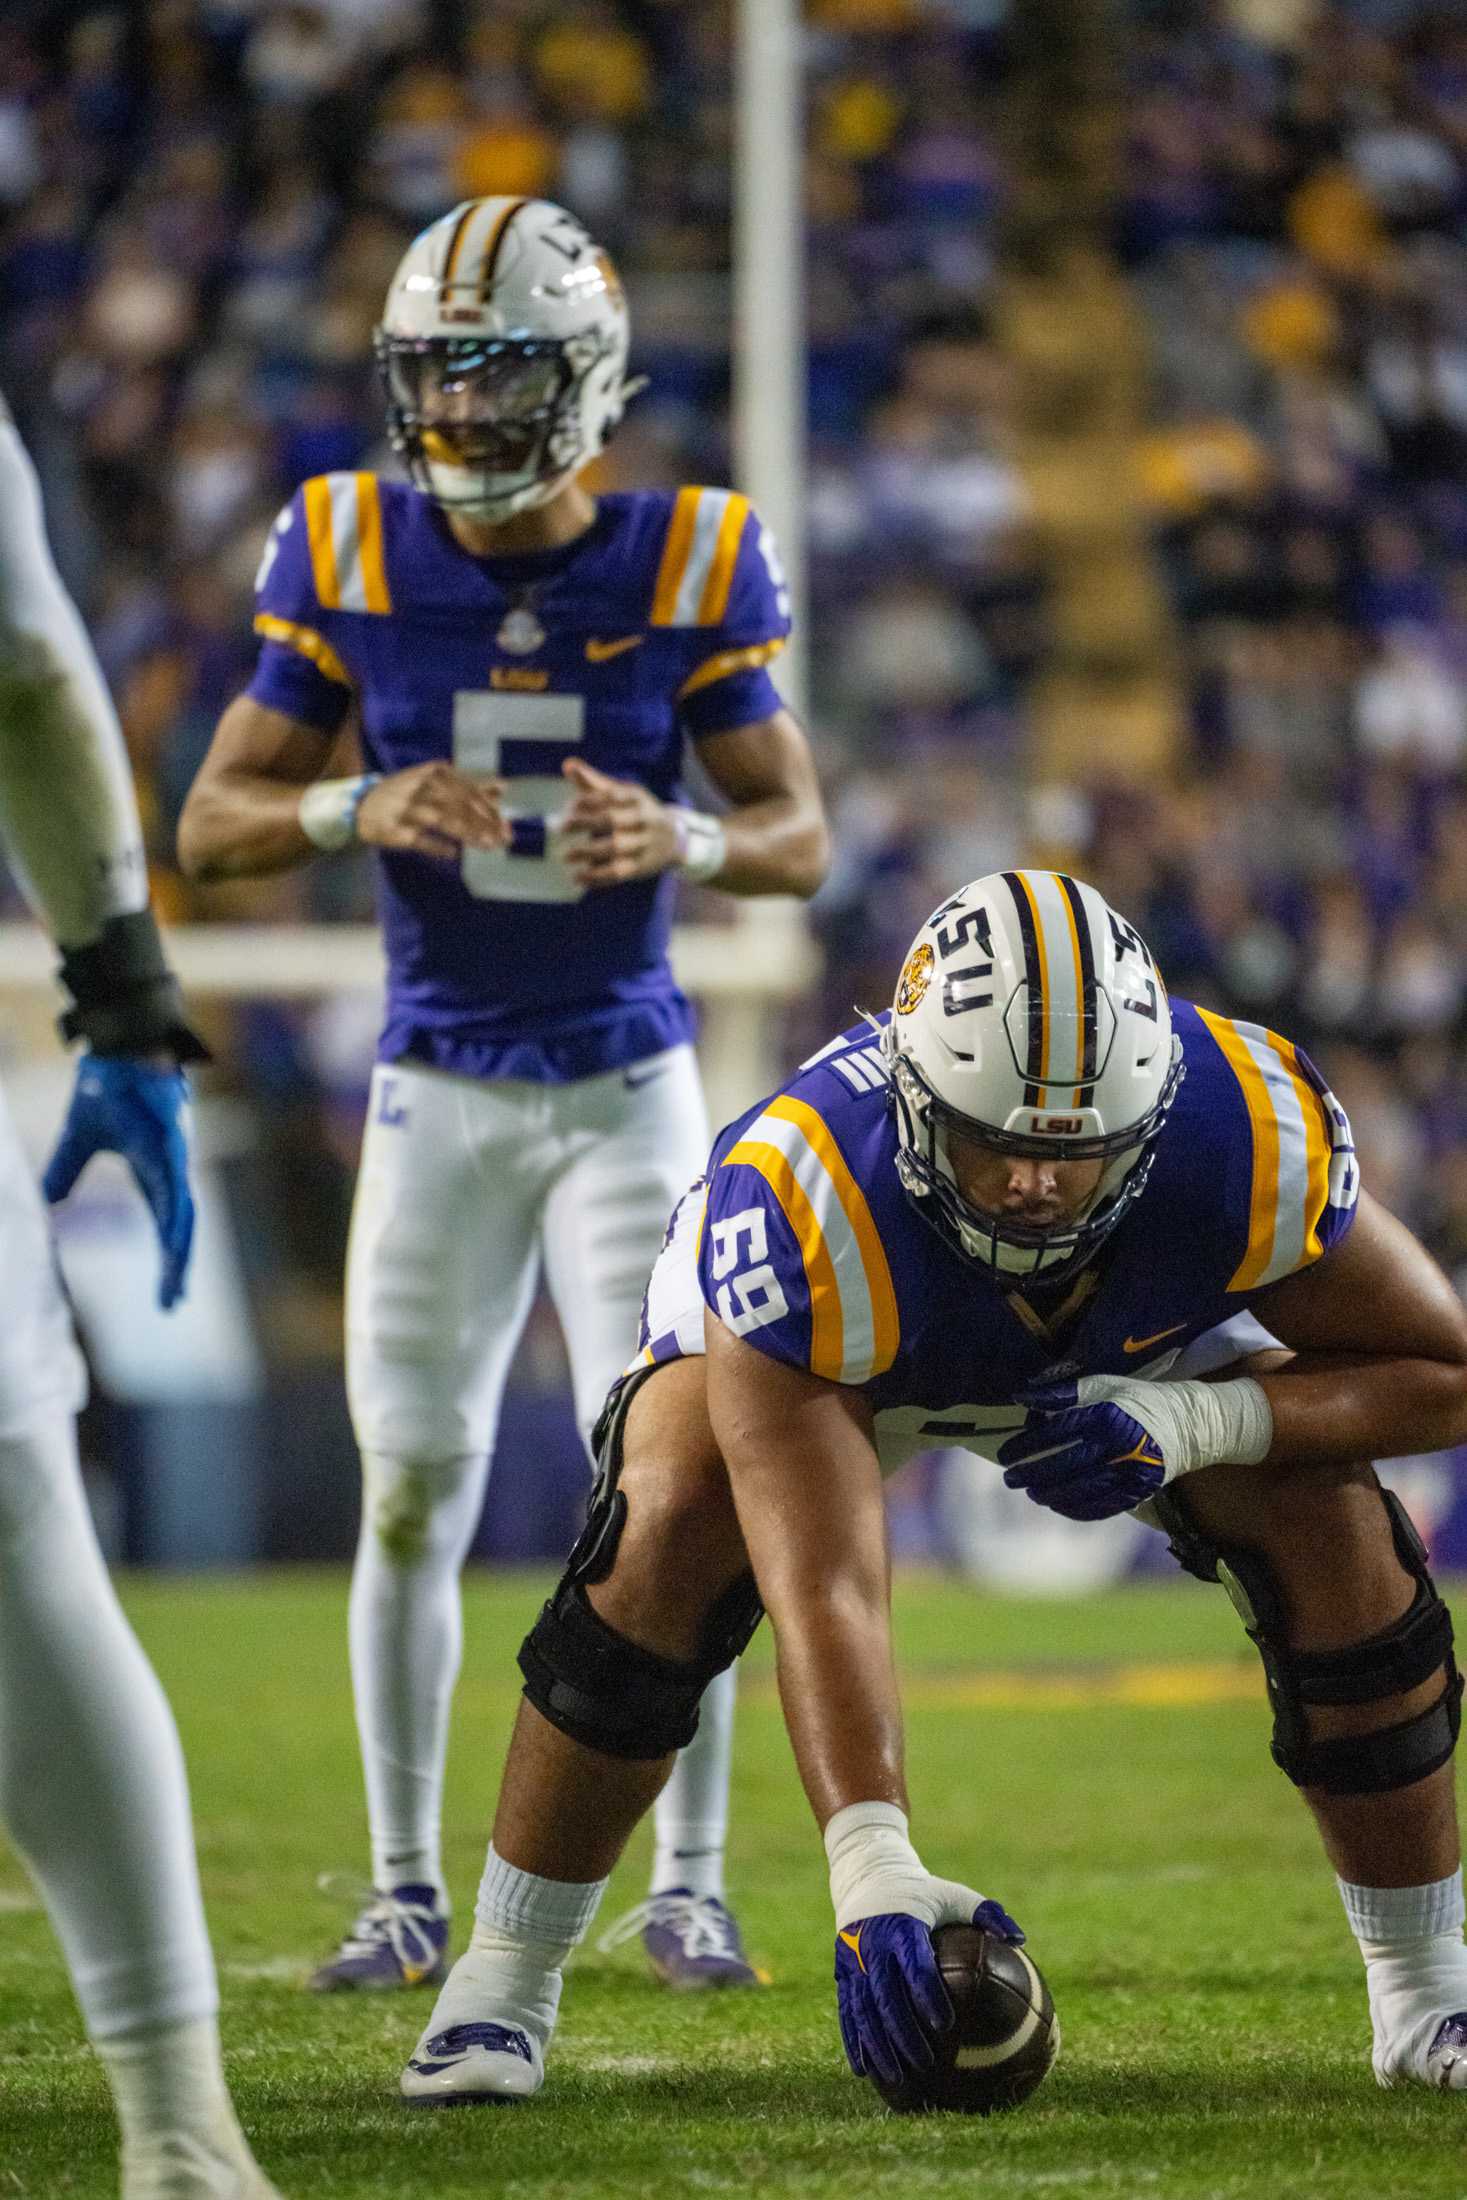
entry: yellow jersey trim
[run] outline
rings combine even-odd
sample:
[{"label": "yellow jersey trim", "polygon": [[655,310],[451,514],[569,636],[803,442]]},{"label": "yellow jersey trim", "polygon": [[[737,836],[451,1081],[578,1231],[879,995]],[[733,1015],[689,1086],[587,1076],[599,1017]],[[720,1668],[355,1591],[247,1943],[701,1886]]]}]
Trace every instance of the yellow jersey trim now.
[{"label": "yellow jersey trim", "polygon": [[697,510],[702,491],[696,487],[684,487],[678,492],[664,545],[654,590],[650,624],[664,626],[673,624],[679,590],[692,551]]},{"label": "yellow jersey trim", "polygon": [[317,599],[323,609],[336,610],[341,608],[340,589],[337,571],[333,532],[333,513],[329,477],[319,476],[306,481],[303,494],[310,555]]},{"label": "yellow jersey trim", "polygon": [[785,648],[785,639],[781,636],[766,643],[720,652],[699,665],[677,691],[676,700],[681,702],[694,693],[740,671],[755,669],[767,664]]},{"label": "yellow jersey trim", "polygon": [[896,1358],[900,1335],[899,1312],[888,1260],[865,1198],[825,1122],[812,1106],[785,1094],[771,1102],[765,1113],[795,1125],[801,1131],[831,1180],[859,1250],[872,1310],[873,1336],[873,1361],[868,1380],[888,1370]]},{"label": "yellow jersey trim", "polygon": [[725,617],[741,540],[751,504],[746,496],[735,494],[729,497],[720,524],[711,562],[699,602],[696,618],[697,625],[718,626]]},{"label": "yellow jersey trim", "polygon": [[721,1166],[741,1164],[754,1168],[770,1186],[800,1247],[811,1304],[810,1372],[836,1383],[841,1380],[844,1361],[844,1321],[836,1272],[816,1213],[785,1155],[772,1145],[754,1139],[742,1139],[727,1153]]},{"label": "yellow jersey trim", "polygon": [[366,471],[355,475],[358,536],[363,587],[368,613],[391,613],[392,606],[385,573],[383,523],[378,482],[376,476]]},{"label": "yellow jersey trim", "polygon": [[1244,1257],[1227,1286],[1231,1293],[1255,1288],[1270,1264],[1276,1231],[1279,1183],[1279,1132],[1276,1110],[1261,1072],[1232,1021],[1201,1008],[1198,1013],[1223,1052],[1242,1089],[1252,1131],[1252,1172],[1248,1242]]},{"label": "yellow jersey trim", "polygon": [[322,636],[313,630],[268,613],[258,613],[253,620],[254,630],[264,638],[294,649],[309,660],[328,678],[350,689],[355,688],[352,678],[341,660]]}]

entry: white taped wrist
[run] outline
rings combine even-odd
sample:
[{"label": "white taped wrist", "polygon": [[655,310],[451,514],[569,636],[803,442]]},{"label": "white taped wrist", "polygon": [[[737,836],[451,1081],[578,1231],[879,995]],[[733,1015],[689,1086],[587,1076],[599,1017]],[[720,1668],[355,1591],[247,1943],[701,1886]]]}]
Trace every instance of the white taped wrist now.
[{"label": "white taped wrist", "polygon": [[824,1840],[829,1866],[831,1895],[838,1929],[862,1918],[894,1911],[922,1916],[931,1908],[932,1882],[909,1839],[907,1815],[895,1805],[867,1801],[845,1807],[831,1818],[825,1829]]},{"label": "white taped wrist", "polygon": [[357,814],[365,795],[380,781],[381,773],[367,773],[354,777],[314,782],[302,795],[298,808],[299,823],[307,838],[323,852],[338,852],[355,840]]},{"label": "white taped wrist", "polygon": [[1162,1437],[1168,1482],[1210,1464],[1256,1464],[1265,1457],[1273,1437],[1273,1418],[1266,1394],[1255,1379],[1243,1377],[1217,1383],[1190,1379],[1157,1385],[1162,1401],[1176,1413],[1175,1435]]},{"label": "white taped wrist", "polygon": [[675,867],[680,874],[698,882],[709,882],[721,872],[726,861],[727,843],[724,825],[719,817],[678,806],[672,813],[678,851]]}]

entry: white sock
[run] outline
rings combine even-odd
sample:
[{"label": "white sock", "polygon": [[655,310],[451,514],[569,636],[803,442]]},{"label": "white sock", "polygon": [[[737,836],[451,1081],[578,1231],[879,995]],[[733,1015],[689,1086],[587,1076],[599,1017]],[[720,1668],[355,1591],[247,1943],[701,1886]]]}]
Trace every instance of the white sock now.
[{"label": "white sock", "polygon": [[453,1967],[439,1995],[428,2030],[435,2033],[457,2024],[490,2019],[519,2026],[534,2037],[543,2056],[555,2027],[567,1956],[589,1931],[606,1886],[606,1880],[584,1883],[556,1882],[515,1868],[498,1855],[491,1843],[476,1905],[475,1923],[467,1950]]},{"label": "white sock", "polygon": [[0,1442],[0,1813],[35,1877],[64,1950],[87,2029],[97,2043],[163,2026],[212,2021],[218,1996],[199,1892],[185,1773],[173,1721],[157,1679],[122,1614],[98,1550],[81,1487],[73,1425],[69,1418]]},{"label": "white sock", "polygon": [[122,2134],[125,2159],[165,2149],[192,2148],[203,2161],[251,2161],[250,2151],[236,2120],[223,2075],[217,2027],[212,2018],[110,2037],[96,2043],[110,2080]]},{"label": "white sock", "polygon": [[692,1742],[679,1753],[655,1807],[655,1848],[650,1888],[653,1895],[675,1887],[687,1887],[696,1895],[723,1897],[731,1753],[736,1692],[736,1667],[730,1667],[710,1684],[702,1700],[699,1728]]},{"label": "white sock", "polygon": [[374,1886],[387,1889],[406,1884],[432,1887],[446,1908],[441,1855],[441,1815],[451,1697],[462,1654],[460,1575],[481,1511],[487,1462],[479,1456],[426,1464],[363,1453],[363,1515],[349,1602],[350,1657],[368,1808]]},{"label": "white sock", "polygon": [[1467,1944],[1463,1943],[1464,1901],[1461,1869],[1445,1879],[1413,1887],[1380,1889],[1338,1881],[1346,1913],[1365,1962],[1378,2075],[1387,2063],[1394,2075],[1402,2072],[1414,2054],[1423,2053],[1442,2017],[1467,2008]]}]

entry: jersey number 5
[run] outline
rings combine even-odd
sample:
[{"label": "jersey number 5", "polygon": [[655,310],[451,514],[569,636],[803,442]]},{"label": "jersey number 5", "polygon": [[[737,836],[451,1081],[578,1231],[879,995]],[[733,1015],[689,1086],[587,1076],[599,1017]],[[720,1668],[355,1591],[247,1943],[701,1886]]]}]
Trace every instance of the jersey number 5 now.
[{"label": "jersey number 5", "polygon": [[509,783],[503,808],[513,827],[513,843],[506,849],[465,851],[460,870],[465,887],[475,898],[550,903],[578,902],[585,890],[566,867],[558,848],[559,819],[572,798],[572,789],[558,770],[544,771],[542,757],[524,756],[523,745],[570,747],[584,739],[584,699],[576,695],[514,695],[483,691],[458,691],[453,706],[453,758],[458,768],[467,774],[505,778]]},{"label": "jersey number 5", "polygon": [[[763,1209],[749,1208],[712,1224],[712,1279],[728,1278],[715,1292],[715,1308],[724,1325],[739,1337],[778,1320],[788,1312],[788,1303],[768,1258],[767,1225]],[[740,1241],[747,1240],[747,1250]]]}]

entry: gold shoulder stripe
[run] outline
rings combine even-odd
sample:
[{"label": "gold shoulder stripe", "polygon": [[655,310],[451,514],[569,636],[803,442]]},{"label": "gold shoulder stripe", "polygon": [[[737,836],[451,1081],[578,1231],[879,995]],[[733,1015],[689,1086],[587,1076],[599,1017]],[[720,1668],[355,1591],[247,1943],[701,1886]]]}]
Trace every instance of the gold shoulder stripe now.
[{"label": "gold shoulder stripe", "polygon": [[743,1164],[754,1168],[768,1183],[800,1246],[811,1303],[810,1371],[832,1382],[841,1380],[844,1355],[844,1328],[839,1289],[835,1269],[818,1220],[786,1157],[774,1145],[743,1138],[727,1153],[721,1166]]},{"label": "gold shoulder stripe", "polygon": [[697,625],[718,626],[725,617],[740,545],[750,508],[749,498],[735,493],[728,498],[719,527],[712,558],[697,609],[696,620]]},{"label": "gold shoulder stripe", "polygon": [[762,644],[720,652],[699,665],[677,691],[676,700],[681,701],[700,690],[740,671],[755,669],[768,663],[785,648],[785,638],[781,637]]},{"label": "gold shoulder stripe", "polygon": [[701,490],[695,486],[679,489],[669,524],[655,586],[651,614],[651,624],[665,626],[673,623],[679,591],[692,548],[697,511]]},{"label": "gold shoulder stripe", "polygon": [[1223,1052],[1242,1089],[1252,1131],[1252,1172],[1248,1244],[1242,1261],[1228,1285],[1228,1291],[1237,1292],[1255,1288],[1270,1263],[1275,1235],[1279,1176],[1279,1131],[1276,1111],[1261,1071],[1232,1020],[1200,1008],[1199,1015]]},{"label": "gold shoulder stripe", "polygon": [[366,608],[370,613],[391,613],[392,606],[386,578],[383,523],[378,478],[370,472],[360,472],[355,475],[359,553]]},{"label": "gold shoulder stripe", "polygon": [[871,1304],[874,1348],[871,1376],[886,1372],[896,1359],[900,1333],[896,1295],[887,1258],[865,1198],[825,1122],[813,1107],[786,1094],[772,1101],[766,1113],[794,1124],[803,1134],[828,1175],[858,1245]]},{"label": "gold shoulder stripe", "polygon": [[355,685],[342,661],[322,636],[314,630],[291,622],[270,613],[258,613],[253,620],[254,630],[264,638],[291,648],[311,661],[324,676],[350,689]]},{"label": "gold shoulder stripe", "polygon": [[317,598],[323,609],[341,609],[333,533],[333,514],[329,476],[319,476],[306,481],[303,493],[310,555]]}]

